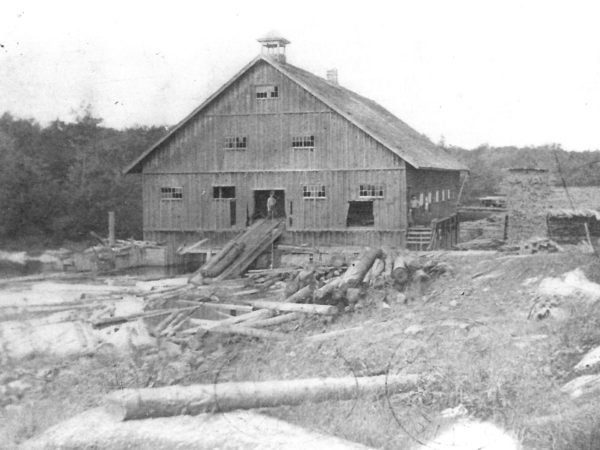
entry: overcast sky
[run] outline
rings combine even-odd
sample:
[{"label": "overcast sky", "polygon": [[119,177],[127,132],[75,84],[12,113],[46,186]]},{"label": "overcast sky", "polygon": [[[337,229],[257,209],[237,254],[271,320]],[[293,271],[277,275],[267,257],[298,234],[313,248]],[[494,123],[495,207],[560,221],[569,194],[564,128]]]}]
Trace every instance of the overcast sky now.
[{"label": "overcast sky", "polygon": [[567,150],[600,149],[600,8],[592,1],[391,1],[330,2],[322,1],[228,1],[192,2],[166,1],[32,2],[3,0],[0,9],[0,113],[6,110],[20,117],[32,117],[45,123],[53,119],[72,120],[83,105],[90,104],[95,115],[103,118],[107,126],[174,125],[260,52],[256,38],[275,28],[293,43],[288,47],[288,61],[323,77],[328,68],[338,68],[340,83],[378,102],[437,143],[444,136],[446,143],[470,148],[486,143],[493,145],[536,145],[559,142]]}]

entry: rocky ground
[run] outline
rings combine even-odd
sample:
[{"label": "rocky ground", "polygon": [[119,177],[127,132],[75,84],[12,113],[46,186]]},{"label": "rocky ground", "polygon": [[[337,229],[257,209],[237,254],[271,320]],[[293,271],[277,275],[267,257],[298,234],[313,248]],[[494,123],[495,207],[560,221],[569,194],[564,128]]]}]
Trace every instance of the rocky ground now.
[{"label": "rocky ground", "polygon": [[[600,344],[600,262],[592,255],[568,248],[565,252],[522,255],[484,251],[436,252],[423,257],[445,263],[451,271],[409,287],[401,294],[391,285],[369,287],[354,308],[330,319],[312,316],[274,328],[286,336],[278,341],[206,333],[179,345],[164,339],[138,344],[132,338],[113,340],[108,346],[104,337],[96,335],[78,338],[87,345],[87,351],[58,354],[34,349],[19,355],[7,356],[9,329],[14,333],[15,323],[49,318],[49,312],[23,307],[23,291],[43,292],[39,298],[55,298],[51,286],[32,283],[0,286],[0,337],[3,341],[3,362],[0,374],[0,446],[12,448],[59,422],[102,404],[105,393],[127,387],[144,387],[225,381],[292,379],[321,376],[375,375],[384,373],[421,375],[418,389],[404,394],[264,409],[262,413],[310,429],[377,448],[414,448],[441,435],[441,431],[460,419],[493,424],[520,442],[525,449],[599,448],[597,374],[600,370],[595,353],[586,354]],[[139,297],[144,288],[131,278],[112,278],[109,286],[106,280],[87,281],[70,300],[71,306],[84,304],[81,294],[91,285],[103,287],[109,300],[115,287]],[[327,339],[311,341],[304,337],[337,330],[350,330]]]}]

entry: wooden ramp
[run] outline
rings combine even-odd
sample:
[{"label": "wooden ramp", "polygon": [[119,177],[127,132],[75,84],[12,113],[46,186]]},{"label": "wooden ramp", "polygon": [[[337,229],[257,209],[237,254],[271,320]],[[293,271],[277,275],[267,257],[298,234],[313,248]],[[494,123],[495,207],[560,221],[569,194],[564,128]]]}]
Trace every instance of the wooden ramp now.
[{"label": "wooden ramp", "polygon": [[[274,242],[281,236],[284,230],[284,221],[279,219],[261,219],[253,224],[243,233],[236,237],[226,244],[222,250],[209,261],[199,269],[198,274],[203,274],[223,264],[224,260],[231,259],[231,262],[227,264],[219,274],[213,275],[215,280],[221,280],[238,277],[264,252],[269,249]],[[196,276],[194,275],[192,282]]]}]

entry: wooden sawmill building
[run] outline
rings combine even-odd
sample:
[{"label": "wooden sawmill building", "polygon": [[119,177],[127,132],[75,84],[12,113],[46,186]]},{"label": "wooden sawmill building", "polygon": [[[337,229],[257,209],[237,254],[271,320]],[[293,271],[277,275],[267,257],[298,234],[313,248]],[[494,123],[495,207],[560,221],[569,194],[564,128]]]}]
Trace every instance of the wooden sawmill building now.
[{"label": "wooden sawmill building", "polygon": [[[283,242],[291,244],[330,245],[388,245],[401,247],[405,245],[409,223],[427,225],[433,220],[455,215],[461,172],[466,169],[447,153],[378,104],[339,85],[336,71],[329,71],[325,79],[286,63],[285,48],[290,42],[276,34],[258,40],[262,46],[261,53],[162,138],[127,167],[125,173],[141,173],[143,186],[143,221],[144,239],[167,242],[173,247],[207,237],[214,246],[221,245],[247,227],[257,218],[266,216],[267,198],[273,190],[276,202],[274,215],[285,220]],[[420,204],[409,220],[409,203],[413,194]]]}]

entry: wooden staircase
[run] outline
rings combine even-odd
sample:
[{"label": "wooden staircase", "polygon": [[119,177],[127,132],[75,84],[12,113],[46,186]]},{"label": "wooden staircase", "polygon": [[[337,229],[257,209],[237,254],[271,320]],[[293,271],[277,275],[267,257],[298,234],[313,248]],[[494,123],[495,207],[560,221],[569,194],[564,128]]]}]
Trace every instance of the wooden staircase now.
[{"label": "wooden staircase", "polygon": [[426,250],[430,247],[432,240],[432,228],[427,226],[413,226],[408,228],[406,239],[406,248],[410,250]]}]

